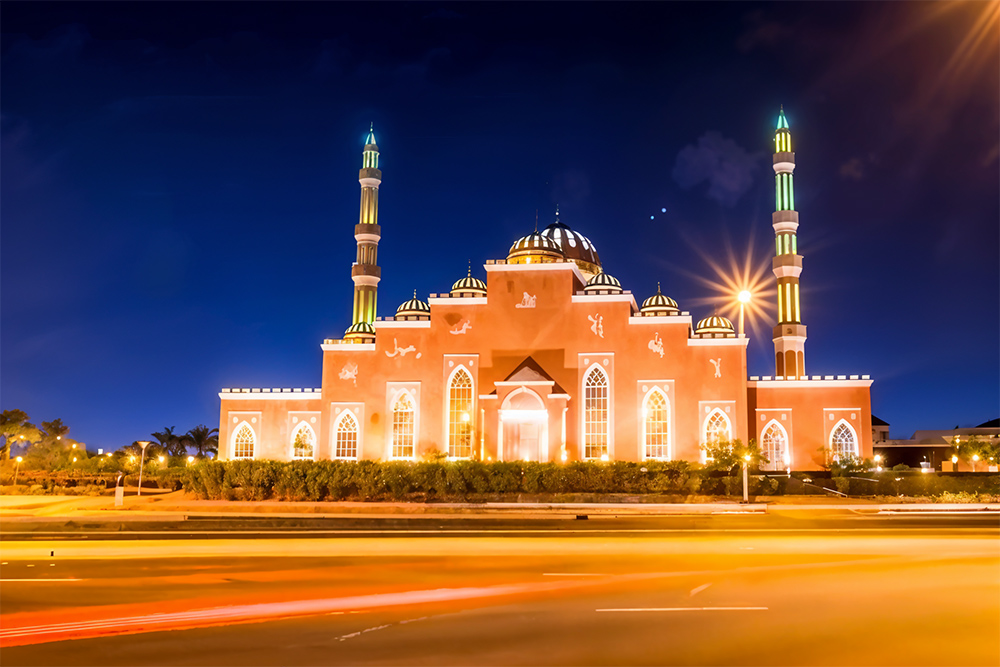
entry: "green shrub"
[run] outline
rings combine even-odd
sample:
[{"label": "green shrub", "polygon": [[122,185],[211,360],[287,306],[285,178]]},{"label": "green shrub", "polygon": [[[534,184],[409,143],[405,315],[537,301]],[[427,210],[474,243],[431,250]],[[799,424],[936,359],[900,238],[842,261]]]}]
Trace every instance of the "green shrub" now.
[{"label": "green shrub", "polygon": [[413,473],[413,465],[409,463],[400,461],[394,461],[382,464],[383,484],[390,497],[394,500],[402,500],[415,490],[416,486]]},{"label": "green shrub", "polygon": [[[489,491],[499,494],[511,494],[519,492],[522,488],[522,481],[526,474],[522,464],[515,462],[495,462],[490,465],[488,484]],[[540,482],[540,479],[535,481]]]}]

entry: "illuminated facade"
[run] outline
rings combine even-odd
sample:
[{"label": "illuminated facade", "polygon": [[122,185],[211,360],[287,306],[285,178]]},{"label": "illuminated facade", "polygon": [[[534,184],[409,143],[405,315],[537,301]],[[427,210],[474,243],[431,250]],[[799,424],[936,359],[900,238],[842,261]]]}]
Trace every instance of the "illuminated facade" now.
[{"label": "illuminated facade", "polygon": [[702,460],[701,444],[712,440],[757,439],[775,470],[819,468],[825,454],[871,456],[870,379],[866,376],[806,376],[798,283],[801,270],[792,186],[794,163],[788,124],[781,112],[776,133],[774,163],[777,188],[774,272],[778,280],[779,316],[774,332],[777,376],[747,377],[746,339],[725,317],[711,316],[697,322],[659,289],[641,303],[604,269],[592,241],[559,220],[514,242],[505,258],[486,261],[484,282],[470,270],[446,292],[404,302],[391,317],[376,317],[379,228],[377,210],[381,174],[374,134],[368,133],[361,170],[361,218],[354,231],[358,249],[352,275],[355,286],[352,324],[342,338],[324,340],[321,387],[313,389],[225,389],[221,392],[220,458],[415,460],[436,450],[454,459],[566,461],[570,460]]}]

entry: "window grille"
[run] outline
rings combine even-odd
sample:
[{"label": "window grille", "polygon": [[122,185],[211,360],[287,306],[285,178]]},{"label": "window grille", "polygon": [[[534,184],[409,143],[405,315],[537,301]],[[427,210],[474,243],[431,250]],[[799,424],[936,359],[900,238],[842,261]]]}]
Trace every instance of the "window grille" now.
[{"label": "window grille", "polygon": [[833,455],[835,460],[839,460],[841,456],[857,456],[857,445],[854,433],[845,422],[841,422],[834,430],[831,436],[831,440]]},{"label": "window grille", "polygon": [[461,367],[454,375],[449,390],[449,456],[455,458],[469,458],[472,454],[472,421],[473,401],[472,397],[473,385],[471,376]]},{"label": "window grille", "polygon": [[405,391],[396,401],[393,408],[392,443],[392,458],[414,458],[414,435],[415,411],[413,401]]},{"label": "window grille", "polygon": [[238,429],[234,437],[234,449],[233,458],[253,458],[254,454],[255,436],[253,429],[244,421]]},{"label": "window grille", "polygon": [[608,410],[609,406],[608,391],[608,378],[602,369],[595,367],[588,374],[585,382],[584,395],[584,407],[585,411],[584,424],[584,457],[589,459],[594,458],[600,458],[609,454],[608,447]]},{"label": "window grille", "polygon": [[667,401],[663,393],[656,389],[647,396],[643,409],[645,428],[645,458],[664,459],[669,458],[668,437],[668,422],[669,418]]},{"label": "window grille", "polygon": [[346,411],[338,423],[336,435],[335,457],[341,459],[356,459],[358,454],[357,452],[358,438],[358,425],[352,413]]},{"label": "window grille", "polygon": [[769,461],[763,468],[767,470],[781,470],[785,468],[785,460],[787,448],[787,438],[783,429],[776,423],[772,422],[767,427],[761,437],[762,452]]}]

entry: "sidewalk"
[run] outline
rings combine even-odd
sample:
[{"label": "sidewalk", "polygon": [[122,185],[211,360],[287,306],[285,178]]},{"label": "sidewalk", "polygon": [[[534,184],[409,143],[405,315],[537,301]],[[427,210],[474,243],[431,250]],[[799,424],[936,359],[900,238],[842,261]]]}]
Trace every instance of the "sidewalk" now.
[{"label": "sidewalk", "polygon": [[917,503],[879,504],[871,501],[807,496],[760,497],[745,506],[736,500],[688,503],[500,502],[472,503],[345,502],[229,501],[196,500],[185,497],[183,491],[139,496],[127,496],[123,507],[115,507],[112,496],[0,496],[0,517],[5,521],[78,518],[86,517],[121,520],[184,520],[189,517],[326,518],[404,518],[418,516],[432,516],[439,519],[454,518],[519,516],[573,517],[577,515],[600,516],[644,516],[738,514],[759,514],[789,512],[857,512],[869,514],[886,513],[943,513],[1000,512],[1000,503],[975,503],[965,504]]}]

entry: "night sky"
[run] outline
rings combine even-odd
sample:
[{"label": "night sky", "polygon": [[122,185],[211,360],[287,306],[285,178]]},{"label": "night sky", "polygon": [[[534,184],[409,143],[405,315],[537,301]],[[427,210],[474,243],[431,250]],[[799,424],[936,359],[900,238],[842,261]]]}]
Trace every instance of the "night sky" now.
[{"label": "night sky", "polygon": [[[322,338],[339,338],[350,323],[361,149],[371,122],[381,151],[379,315],[388,316],[413,293],[446,292],[471,263],[480,278],[484,260],[504,257],[515,239],[552,221],[557,203],[564,223],[592,238],[606,270],[641,300],[662,288],[696,319],[728,310],[733,299],[709,285],[751,257],[772,293],[773,132],[779,105],[784,105],[795,147],[807,371],[811,374],[871,374],[873,413],[890,423],[891,437],[908,437],[917,429],[975,425],[1000,415],[1000,119],[1000,14],[996,3],[293,4],[115,3],[97,5],[2,2],[0,111],[2,115],[0,290],[0,407],[25,409],[35,423],[61,417],[90,448],[117,448],[167,426],[218,425],[220,387],[319,387]],[[749,344],[750,375],[773,375],[773,296],[764,296],[768,314]]]}]

